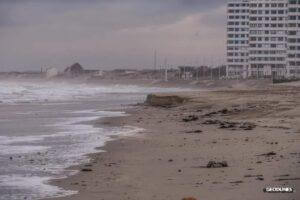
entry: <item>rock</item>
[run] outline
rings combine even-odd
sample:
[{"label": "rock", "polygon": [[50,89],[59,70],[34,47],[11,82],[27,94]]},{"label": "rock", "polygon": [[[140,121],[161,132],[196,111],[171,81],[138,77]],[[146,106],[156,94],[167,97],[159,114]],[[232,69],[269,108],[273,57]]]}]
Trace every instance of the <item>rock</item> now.
[{"label": "rock", "polygon": [[168,162],[173,162],[173,159],[169,159]]},{"label": "rock", "polygon": [[218,162],[213,161],[209,161],[206,167],[209,168],[221,168],[228,167],[228,163],[226,161]]},{"label": "rock", "polygon": [[163,95],[149,94],[147,97],[145,104],[152,106],[165,107],[171,107],[180,105],[186,102],[188,99],[186,98],[174,95]]}]

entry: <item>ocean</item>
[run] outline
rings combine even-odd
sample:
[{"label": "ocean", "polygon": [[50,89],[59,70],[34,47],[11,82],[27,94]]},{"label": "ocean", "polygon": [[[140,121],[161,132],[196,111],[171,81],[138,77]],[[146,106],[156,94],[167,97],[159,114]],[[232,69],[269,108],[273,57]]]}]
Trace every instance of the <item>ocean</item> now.
[{"label": "ocean", "polygon": [[126,116],[122,110],[132,104],[143,102],[147,93],[180,91],[178,88],[165,88],[116,85],[104,86],[79,83],[56,82],[52,81],[43,82],[19,81],[0,81],[0,200],[32,200],[53,197],[59,197],[74,194],[78,191],[67,191],[61,188],[47,184],[50,180],[69,176],[78,172],[67,169],[68,167],[88,162],[87,154],[101,152],[95,147],[101,147],[115,135],[133,135],[141,131],[141,128],[128,126],[120,127],[94,126],[90,123],[86,123],[103,117]]}]

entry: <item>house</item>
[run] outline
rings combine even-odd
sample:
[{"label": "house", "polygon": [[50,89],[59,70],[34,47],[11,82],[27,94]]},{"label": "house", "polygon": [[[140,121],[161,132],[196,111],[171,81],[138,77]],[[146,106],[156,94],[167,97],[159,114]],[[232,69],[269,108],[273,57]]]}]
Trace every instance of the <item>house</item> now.
[{"label": "house", "polygon": [[49,68],[47,68],[46,71],[46,77],[47,79],[50,78],[57,76],[59,74],[59,70],[58,72],[57,68],[51,67]]},{"label": "house", "polygon": [[72,65],[71,66],[66,68],[64,71],[64,75],[71,77],[76,77],[84,74],[84,70],[82,66],[78,63],[76,63]]}]

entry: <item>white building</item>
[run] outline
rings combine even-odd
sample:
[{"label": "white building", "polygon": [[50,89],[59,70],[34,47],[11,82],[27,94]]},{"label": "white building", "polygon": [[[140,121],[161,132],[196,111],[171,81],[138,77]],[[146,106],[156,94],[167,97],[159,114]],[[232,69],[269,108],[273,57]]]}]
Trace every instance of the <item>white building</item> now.
[{"label": "white building", "polygon": [[237,77],[241,78],[254,77],[269,77],[296,76],[300,71],[300,57],[297,53],[300,49],[300,43],[299,11],[300,0],[231,0],[228,4],[227,46],[227,73],[228,77]]},{"label": "white building", "polygon": [[287,25],[288,29],[287,40],[287,61],[288,67],[287,72],[288,70],[288,76],[298,77],[299,79],[300,75],[300,0],[289,0],[288,5],[288,14]]},{"label": "white building", "polygon": [[246,78],[249,65],[248,60],[249,24],[249,4],[248,0],[238,0],[228,2],[228,9],[227,38],[227,76],[232,77],[242,77]]}]

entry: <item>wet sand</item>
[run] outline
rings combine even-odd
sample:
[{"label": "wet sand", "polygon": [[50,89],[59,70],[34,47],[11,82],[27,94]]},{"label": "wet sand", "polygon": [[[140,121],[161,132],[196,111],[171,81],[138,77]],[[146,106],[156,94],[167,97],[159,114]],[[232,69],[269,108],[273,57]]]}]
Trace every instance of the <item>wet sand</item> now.
[{"label": "wet sand", "polygon": [[[92,160],[90,164],[74,167],[73,169],[85,170],[76,175],[62,180],[54,180],[53,184],[67,189],[80,191],[77,195],[61,198],[59,200],[116,200],[120,199],[143,200],[158,200],[181,199],[185,197],[193,197],[197,199],[213,200],[217,199],[228,200],[278,199],[295,200],[300,198],[300,143],[300,88],[289,86],[278,86],[263,90],[237,90],[178,93],[177,95],[191,99],[182,105],[170,108],[141,105],[128,109],[129,117],[108,118],[95,123],[118,126],[131,125],[146,129],[134,137],[128,137],[109,142],[103,148],[106,152],[91,155]],[[263,188],[269,186],[292,186],[296,191],[291,194],[268,194],[263,192]],[[209,161],[227,162],[228,167],[216,168],[206,168]]]}]

